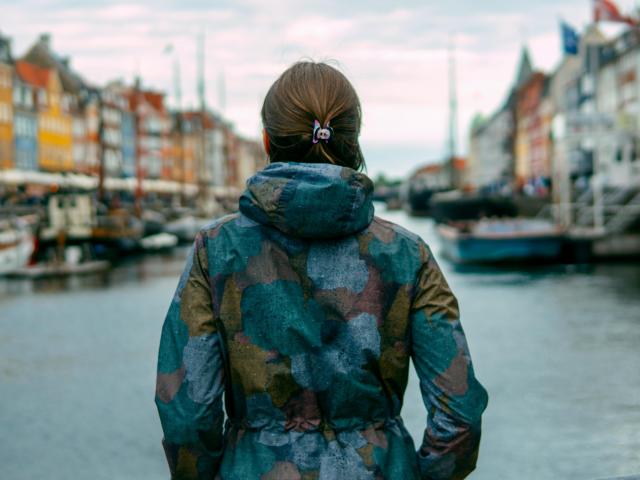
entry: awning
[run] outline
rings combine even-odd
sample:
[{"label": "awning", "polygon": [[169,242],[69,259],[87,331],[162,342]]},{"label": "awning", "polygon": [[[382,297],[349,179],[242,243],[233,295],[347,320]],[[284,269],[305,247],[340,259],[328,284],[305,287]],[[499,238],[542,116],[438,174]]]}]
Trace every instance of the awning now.
[{"label": "awning", "polygon": [[[91,190],[98,188],[99,181],[97,177],[73,173],[49,173],[45,172],[11,169],[9,170],[0,170],[0,184],[13,185],[32,185],[53,186]],[[193,184],[184,184],[177,182],[155,179],[143,179],[142,184],[142,191],[155,193],[176,194],[183,192],[188,195],[192,196],[198,193],[198,186]],[[136,178],[118,178],[106,177],[104,181],[104,189],[111,191],[122,191],[135,192],[138,182]],[[214,194],[219,193],[219,189],[226,191],[228,187],[212,187]]]},{"label": "awning", "polygon": [[42,185],[60,185],[64,183],[64,175],[35,171],[11,169],[9,170],[0,170],[0,183],[11,185],[35,184]]}]

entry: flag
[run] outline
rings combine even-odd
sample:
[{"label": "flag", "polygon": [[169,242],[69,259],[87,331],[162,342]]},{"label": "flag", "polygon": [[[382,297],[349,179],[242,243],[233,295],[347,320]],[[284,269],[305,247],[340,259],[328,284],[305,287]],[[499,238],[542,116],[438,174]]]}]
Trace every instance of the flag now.
[{"label": "flag", "polygon": [[636,20],[628,16],[621,14],[620,10],[612,0],[594,0],[594,19],[596,23],[602,21],[625,23],[633,26],[637,24]]},{"label": "flag", "polygon": [[570,25],[562,20],[560,25],[562,38],[563,52],[568,55],[577,55],[578,53],[579,41],[580,37],[576,30]]}]

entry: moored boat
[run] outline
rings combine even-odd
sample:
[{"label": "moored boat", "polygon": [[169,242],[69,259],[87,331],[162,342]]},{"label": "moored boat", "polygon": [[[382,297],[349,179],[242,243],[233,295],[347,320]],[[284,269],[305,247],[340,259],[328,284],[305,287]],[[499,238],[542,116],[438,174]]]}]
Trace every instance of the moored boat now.
[{"label": "moored boat", "polygon": [[552,261],[560,258],[565,238],[564,231],[552,223],[543,220],[531,219],[502,219],[500,220],[482,220],[475,222],[463,222],[446,225],[438,225],[437,230],[445,256],[457,263],[487,263],[526,262],[536,260]]},{"label": "moored boat", "polygon": [[201,229],[209,223],[211,223],[211,219],[192,215],[185,215],[185,216],[169,222],[165,226],[165,232],[176,236],[181,243],[191,243]]},{"label": "moored boat", "polygon": [[9,274],[27,265],[34,251],[35,246],[34,241],[34,236],[28,223],[19,218],[6,218],[0,220],[0,275]]},{"label": "moored boat", "polygon": [[486,217],[516,217],[518,213],[517,207],[511,197],[494,195],[492,196],[466,193],[458,190],[453,191],[437,193],[430,199],[431,215],[435,222],[445,224],[449,222],[468,221],[476,221]]},{"label": "moored boat", "polygon": [[169,250],[176,246],[179,242],[178,237],[172,234],[166,233],[158,233],[158,234],[147,236],[140,240],[140,246],[143,250],[148,252],[157,251],[162,251]]},{"label": "moored boat", "polygon": [[76,276],[97,274],[108,271],[111,267],[111,263],[105,260],[88,260],[77,264],[65,262],[57,263],[56,262],[24,266],[8,273],[8,276],[17,278],[38,279],[52,277],[59,277]]}]

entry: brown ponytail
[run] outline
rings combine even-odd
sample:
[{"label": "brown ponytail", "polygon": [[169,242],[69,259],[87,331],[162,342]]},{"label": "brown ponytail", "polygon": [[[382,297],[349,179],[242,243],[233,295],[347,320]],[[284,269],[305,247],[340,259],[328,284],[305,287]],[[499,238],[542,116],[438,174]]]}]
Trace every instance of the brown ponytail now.
[{"label": "brown ponytail", "polygon": [[[352,85],[343,74],[326,63],[303,61],[294,64],[281,75],[270,88],[265,98],[261,113],[262,121],[269,139],[269,154],[271,162],[331,163],[360,170],[365,166],[358,139],[361,123],[361,106],[357,95]],[[313,125],[316,118],[323,127],[328,121],[334,132],[328,141],[312,142]]]}]

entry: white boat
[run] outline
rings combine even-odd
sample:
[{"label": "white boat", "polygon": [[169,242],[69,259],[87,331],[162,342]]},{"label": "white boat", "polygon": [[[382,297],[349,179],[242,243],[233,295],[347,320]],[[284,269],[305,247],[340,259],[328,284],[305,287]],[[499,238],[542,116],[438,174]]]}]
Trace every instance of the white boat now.
[{"label": "white boat", "polygon": [[28,223],[18,218],[6,218],[0,220],[0,275],[8,274],[25,267],[28,263],[34,251],[34,237]]},{"label": "white boat", "polygon": [[158,251],[170,249],[174,247],[178,244],[178,237],[175,235],[167,233],[159,233],[154,235],[150,235],[141,239],[140,244],[143,250],[148,251]]},{"label": "white boat", "polygon": [[180,242],[187,243],[193,242],[194,239],[200,230],[212,221],[208,218],[197,217],[192,215],[187,215],[176,220],[169,222],[165,226],[165,232],[176,236]]},{"label": "white boat", "polygon": [[9,272],[7,275],[13,278],[22,278],[37,279],[51,277],[57,277],[76,276],[97,274],[107,271],[111,268],[110,262],[105,260],[90,260],[75,264],[65,262],[59,263],[39,264],[22,267]]}]

